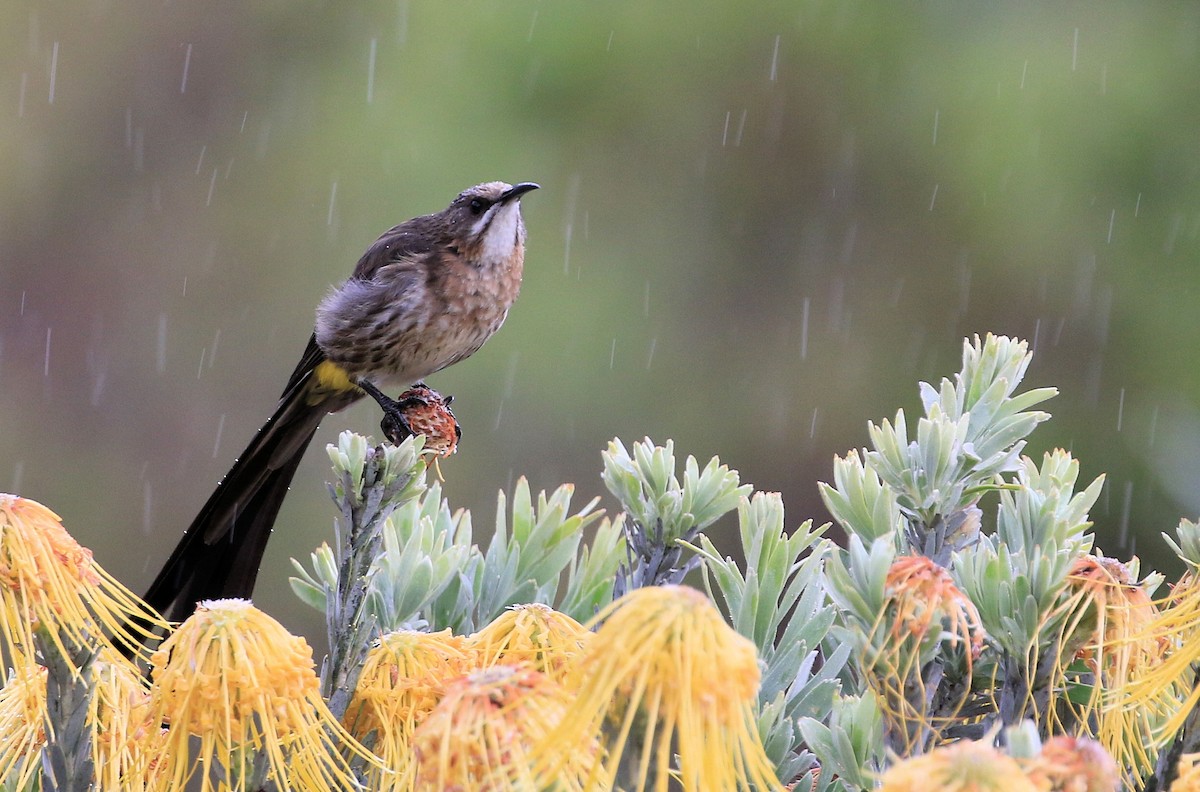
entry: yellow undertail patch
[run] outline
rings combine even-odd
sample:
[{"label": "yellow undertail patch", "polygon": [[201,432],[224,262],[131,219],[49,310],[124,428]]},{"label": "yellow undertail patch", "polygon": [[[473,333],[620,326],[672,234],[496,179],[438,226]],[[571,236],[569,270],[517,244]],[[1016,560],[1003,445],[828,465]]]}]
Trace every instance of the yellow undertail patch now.
[{"label": "yellow undertail patch", "polygon": [[341,392],[354,390],[358,387],[351,381],[346,370],[334,362],[326,360],[318,364],[313,371],[313,379],[320,388],[330,391]]}]

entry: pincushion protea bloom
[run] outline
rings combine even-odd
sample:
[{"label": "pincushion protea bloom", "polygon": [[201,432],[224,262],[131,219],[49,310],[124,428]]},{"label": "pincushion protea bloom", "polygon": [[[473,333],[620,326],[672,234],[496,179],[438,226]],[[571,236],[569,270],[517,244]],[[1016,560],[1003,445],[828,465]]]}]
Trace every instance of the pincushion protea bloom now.
[{"label": "pincushion protea bloom", "polygon": [[[106,659],[98,660],[91,665],[92,692],[87,719],[97,789],[132,791],[146,789],[152,770],[150,759],[162,733],[151,717],[148,692],[141,676],[122,658],[106,651]],[[47,673],[44,667],[34,666],[17,669],[0,692],[0,777],[21,789],[41,766],[40,752],[45,743]]]},{"label": "pincushion protea bloom", "polygon": [[42,626],[62,657],[68,654],[63,642],[84,646],[96,645],[107,637],[128,652],[138,654],[149,629],[167,627],[162,618],[93,561],[91,551],[79,545],[64,529],[57,515],[37,502],[0,493],[0,637],[5,651],[13,653],[10,662],[35,663],[34,631]]},{"label": "pincushion protea bloom", "polygon": [[346,790],[358,787],[343,751],[375,765],[379,761],[345,732],[321,699],[310,647],[303,639],[288,633],[279,623],[244,600],[202,601],[195,612],[152,655],[152,716],[169,726],[157,760],[156,789],[254,792],[244,769],[264,760],[275,786],[291,790]]},{"label": "pincushion protea bloom", "polygon": [[623,755],[640,749],[641,761],[635,764],[634,779],[622,779],[622,787],[663,792],[669,788],[689,791],[755,789],[762,791],[784,789],[763,750],[757,730],[755,711],[760,675],[755,646],[728,626],[715,606],[699,590],[674,585],[636,589],[605,608],[591,621],[602,625],[573,665],[568,687],[579,692],[565,719],[538,751],[538,768],[554,772],[570,758],[570,747],[588,739],[600,739],[608,754],[588,778],[587,789],[612,790]]},{"label": "pincushion protea bloom", "polygon": [[46,684],[47,671],[44,667],[30,664],[21,666],[12,671],[0,693],[0,779],[11,782],[16,790],[25,788],[33,774],[40,766],[40,749],[45,744]]},{"label": "pincushion protea bloom", "polygon": [[446,683],[467,673],[475,667],[475,654],[466,648],[466,639],[447,630],[436,633],[401,630],[384,635],[368,653],[360,675],[354,697],[343,720],[350,733],[362,741],[369,743],[384,765],[396,773],[387,773],[381,768],[373,768],[368,780],[374,789],[394,788],[403,790],[401,775],[411,762],[413,732],[443,697]]},{"label": "pincushion protea bloom", "polygon": [[[475,672],[448,684],[443,699],[416,729],[412,743],[415,760],[401,788],[415,790],[470,790],[474,792],[522,792],[547,788],[569,792],[581,790],[595,760],[595,744],[587,739],[565,744],[556,729],[573,702],[564,689],[548,677],[528,667],[500,665]],[[553,741],[563,752],[563,761],[550,779],[539,783],[533,776],[531,750],[545,741]]]},{"label": "pincushion protea bloom", "polygon": [[591,633],[571,617],[556,611],[545,604],[515,604],[470,638],[470,645],[479,655],[479,664],[484,667],[499,664],[525,664],[545,674],[560,683],[564,682],[570,662],[581,654]]},{"label": "pincushion protea bloom", "polygon": [[[911,752],[916,752],[932,728],[941,727],[942,723],[931,723],[927,709],[929,700],[923,671],[944,642],[962,651],[968,678],[974,661],[980,654],[985,636],[976,606],[956,585],[948,572],[925,555],[909,555],[896,558],[887,571],[884,587],[884,605],[870,631],[870,637],[863,663],[868,670],[867,681],[874,689],[889,721],[889,728]],[[964,685],[960,696],[950,709],[949,718],[953,719],[953,710],[965,703],[970,685]]]},{"label": "pincushion protea bloom", "polygon": [[[1131,690],[1138,688],[1139,680],[1155,673],[1169,649],[1169,637],[1153,629],[1159,614],[1155,604],[1127,566],[1115,559],[1098,556],[1084,556],[1075,560],[1067,579],[1070,597],[1063,607],[1068,617],[1063,621],[1061,645],[1065,648],[1053,673],[1056,685],[1075,684],[1085,695],[1060,697],[1073,716],[1063,723],[1061,714],[1050,711],[1050,728],[1055,731],[1074,731],[1079,725],[1092,730],[1092,734],[1115,759],[1130,783],[1153,767],[1156,753],[1155,738],[1168,714],[1175,711],[1186,694],[1177,682],[1158,689],[1156,698],[1142,701],[1140,706],[1130,706]],[[1082,663],[1089,673],[1083,678],[1070,664]]]},{"label": "pincushion protea bloom", "polygon": [[1042,792],[1024,772],[1016,760],[1000,752],[985,741],[963,741],[935,749],[925,754],[897,762],[883,774],[878,792],[976,792]]}]

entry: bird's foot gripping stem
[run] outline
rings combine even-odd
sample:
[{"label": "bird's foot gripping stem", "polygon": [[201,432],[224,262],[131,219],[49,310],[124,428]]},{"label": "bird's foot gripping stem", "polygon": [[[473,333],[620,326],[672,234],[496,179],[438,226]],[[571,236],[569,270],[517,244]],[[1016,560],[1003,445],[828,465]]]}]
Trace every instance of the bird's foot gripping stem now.
[{"label": "bird's foot gripping stem", "polygon": [[443,397],[437,392],[422,383],[418,383],[393,400],[368,381],[363,380],[355,383],[379,404],[385,414],[379,426],[387,439],[397,445],[407,438],[419,434],[425,436],[425,449],[436,453],[440,456],[447,456],[455,452],[462,431],[449,407],[454,397]]}]

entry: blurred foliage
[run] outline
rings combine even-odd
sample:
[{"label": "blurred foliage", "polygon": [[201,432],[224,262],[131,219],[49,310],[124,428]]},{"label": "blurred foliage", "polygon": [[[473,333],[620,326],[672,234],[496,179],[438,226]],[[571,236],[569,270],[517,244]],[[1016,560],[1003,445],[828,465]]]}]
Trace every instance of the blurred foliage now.
[{"label": "blurred foliage", "polygon": [[[53,504],[116,575],[140,589],[274,401],[311,329],[313,306],[377,234],[403,218],[441,208],[463,186],[492,178],[537,180],[545,188],[525,203],[530,240],[525,289],[504,330],[470,361],[434,378],[455,403],[465,434],[447,495],[478,512],[523,472],[535,491],[575,480],[584,503],[601,492],[593,451],[612,437],[668,436],[703,459],[717,451],[759,489],[781,491],[792,515],[825,516],[813,480],[831,480],[830,458],[861,440],[861,415],[881,415],[907,398],[911,381],[953,368],[962,336],[992,330],[1030,339],[1038,355],[1026,381],[1061,386],[1055,421],[1025,454],[1062,446],[1110,478],[1091,513],[1102,547],[1125,554],[1200,506],[1193,450],[1200,437],[1200,370],[1178,359],[1200,343],[1197,300],[1200,10],[1190,5],[969,3],[892,4],[831,2],[550,4],[534,0],[485,0],[474,4],[174,3],[150,7],[88,0],[58,5],[14,0],[0,7],[0,486]],[[282,585],[289,558],[314,548],[329,529],[320,486],[324,459],[315,452],[301,469],[272,543],[257,600],[299,630],[321,632]],[[328,420],[315,444],[378,422],[365,404]]]}]

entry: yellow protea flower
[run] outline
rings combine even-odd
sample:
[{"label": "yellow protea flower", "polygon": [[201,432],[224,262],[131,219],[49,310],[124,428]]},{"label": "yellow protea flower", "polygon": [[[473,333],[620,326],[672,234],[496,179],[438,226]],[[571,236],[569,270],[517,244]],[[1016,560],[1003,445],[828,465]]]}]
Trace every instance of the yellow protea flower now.
[{"label": "yellow protea flower", "polygon": [[[145,789],[151,770],[150,758],[162,733],[152,718],[147,688],[140,674],[122,658],[106,652],[106,659],[98,659],[91,665],[91,694],[87,722],[91,737],[91,752],[97,789],[128,792]],[[40,752],[46,741],[45,726],[47,715],[47,671],[43,666],[18,668],[0,692],[0,778],[14,782],[20,789],[41,766]]]},{"label": "yellow protea flower", "polygon": [[595,759],[595,744],[585,740],[570,746],[562,764],[545,784],[534,779],[532,749],[551,737],[573,702],[564,689],[548,677],[528,667],[500,665],[474,672],[449,684],[442,700],[415,730],[412,743],[415,762],[409,769],[406,790],[471,790],[475,792],[526,792],[546,788],[571,792],[581,790]]},{"label": "yellow protea flower", "polygon": [[470,638],[470,644],[479,655],[480,665],[484,667],[499,664],[526,664],[561,683],[565,680],[569,664],[581,654],[591,633],[571,617],[556,611],[546,605],[534,603],[513,606]]},{"label": "yellow protea flower", "polygon": [[1175,782],[1170,787],[1171,792],[1200,792],[1200,753],[1183,754],[1179,759],[1176,767],[1177,775]]},{"label": "yellow protea flower", "polygon": [[35,665],[22,665],[10,673],[8,680],[0,691],[0,779],[13,782],[14,789],[23,789],[40,766],[40,751],[45,742],[44,728],[46,709],[46,668]]},{"label": "yellow protea flower", "polygon": [[[1156,736],[1167,713],[1176,709],[1186,693],[1172,686],[1160,690],[1157,700],[1145,702],[1143,706],[1129,706],[1130,692],[1140,680],[1160,666],[1169,648],[1169,638],[1152,630],[1159,612],[1145,589],[1137,583],[1128,567],[1117,559],[1087,555],[1076,560],[1066,580],[1071,594],[1064,606],[1066,613],[1059,645],[1065,648],[1051,681],[1057,687],[1072,685],[1087,695],[1059,696],[1061,705],[1069,710],[1073,717],[1065,723],[1053,709],[1049,713],[1051,731],[1072,730],[1078,725],[1096,724],[1091,733],[1111,755],[1131,782],[1153,768],[1156,756]],[[1087,678],[1081,677],[1081,668],[1089,672]]]},{"label": "yellow protea flower", "polygon": [[[926,709],[930,697],[926,692],[922,670],[944,642],[963,651],[968,677],[974,661],[981,652],[985,635],[977,608],[957,586],[948,572],[925,555],[908,555],[896,558],[888,569],[884,589],[884,607],[870,628],[870,644],[862,663],[867,670],[867,683],[874,688],[891,728],[904,735],[907,749],[916,753],[929,732],[939,730],[945,723],[932,723]],[[965,685],[956,706],[964,704],[970,688]],[[946,719],[952,721],[956,714],[954,707]]]},{"label": "yellow protea flower", "polygon": [[354,696],[343,720],[351,734],[371,747],[393,774],[374,767],[369,780],[373,788],[383,789],[385,784],[394,784],[396,789],[404,789],[401,772],[411,763],[411,741],[414,730],[441,700],[447,682],[462,676],[475,668],[475,654],[466,648],[466,639],[447,630],[436,633],[401,630],[384,635],[367,654]]},{"label": "yellow protea flower", "polygon": [[34,663],[36,654],[34,632],[42,626],[64,660],[68,654],[63,642],[92,647],[109,635],[115,644],[134,654],[138,653],[151,628],[166,628],[165,620],[93,561],[91,551],[79,545],[64,529],[57,515],[38,502],[0,493],[0,642],[0,653],[9,652],[13,663]]},{"label": "yellow protea flower", "polygon": [[1200,569],[1192,567],[1186,571],[1167,596],[1156,602],[1158,612],[1142,633],[1131,637],[1134,642],[1154,641],[1165,648],[1161,661],[1143,668],[1121,691],[1127,706],[1158,714],[1161,724],[1156,731],[1160,743],[1171,739],[1200,700],[1200,686],[1193,686],[1195,664],[1200,658]]},{"label": "yellow protea flower", "polygon": [[1120,772],[1115,761],[1097,741],[1082,737],[1057,736],[1045,741],[1039,756],[1022,762],[1029,777],[1040,792],[1117,792],[1121,782]]},{"label": "yellow protea flower", "polygon": [[580,658],[573,663],[568,688],[579,692],[563,723],[538,750],[538,768],[554,771],[570,758],[572,747],[605,734],[606,757],[588,778],[587,789],[612,790],[621,759],[627,750],[640,752],[633,779],[621,778],[622,788],[662,792],[670,788],[688,791],[748,789],[751,785],[762,792],[783,789],[760,743],[755,712],[760,673],[754,644],[731,629],[713,604],[698,590],[674,585],[636,589],[605,608],[587,625],[601,624]]},{"label": "yellow protea flower", "polygon": [[994,748],[986,741],[963,741],[935,749],[925,754],[897,762],[883,774],[878,792],[976,792],[1042,792],[1023,771],[1017,761]]},{"label": "yellow protea flower", "polygon": [[257,756],[265,756],[269,776],[279,788],[297,790],[355,789],[356,783],[343,751],[377,765],[378,760],[344,731],[321,698],[310,646],[246,600],[201,601],[195,613],[164,641],[152,657],[152,709],[155,719],[169,726],[157,760],[156,789],[249,792],[257,788],[245,775]]}]

